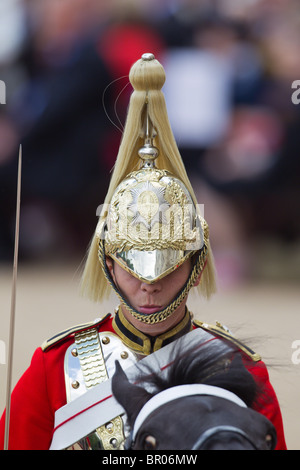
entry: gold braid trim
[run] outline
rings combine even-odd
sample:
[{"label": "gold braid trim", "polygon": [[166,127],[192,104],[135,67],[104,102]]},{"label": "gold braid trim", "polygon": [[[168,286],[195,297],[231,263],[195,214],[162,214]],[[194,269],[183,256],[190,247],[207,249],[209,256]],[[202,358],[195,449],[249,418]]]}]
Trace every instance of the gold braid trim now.
[{"label": "gold braid trim", "polygon": [[207,248],[205,245],[200,253],[196,262],[192,270],[189,278],[183,289],[171,304],[163,310],[149,315],[142,314],[133,309],[119,292],[111,279],[106,266],[105,257],[105,249],[104,240],[99,239],[98,254],[99,260],[105,276],[111,286],[120,300],[125,306],[132,316],[143,323],[152,324],[160,323],[169,317],[183,301],[203,270],[204,269],[207,252]]},{"label": "gold braid trim", "polygon": [[[158,249],[161,250],[169,248],[175,250],[186,250],[187,240],[176,240],[172,242],[168,240],[154,240],[148,241],[143,239],[141,245],[145,251],[153,251]],[[128,251],[132,249],[137,249],[137,244],[135,240],[126,240],[121,241],[117,244],[115,240],[111,241],[107,239],[105,242],[106,249],[106,253],[113,254],[118,251]],[[190,243],[195,243],[195,238],[192,240],[190,240]]]}]

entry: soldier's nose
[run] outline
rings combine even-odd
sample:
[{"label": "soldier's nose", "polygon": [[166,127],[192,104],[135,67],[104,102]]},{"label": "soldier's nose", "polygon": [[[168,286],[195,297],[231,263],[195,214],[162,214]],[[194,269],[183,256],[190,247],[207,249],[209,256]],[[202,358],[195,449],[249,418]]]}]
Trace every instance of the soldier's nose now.
[{"label": "soldier's nose", "polygon": [[152,294],[156,293],[161,291],[161,285],[159,281],[153,284],[143,283],[141,285],[141,289],[145,292]]}]

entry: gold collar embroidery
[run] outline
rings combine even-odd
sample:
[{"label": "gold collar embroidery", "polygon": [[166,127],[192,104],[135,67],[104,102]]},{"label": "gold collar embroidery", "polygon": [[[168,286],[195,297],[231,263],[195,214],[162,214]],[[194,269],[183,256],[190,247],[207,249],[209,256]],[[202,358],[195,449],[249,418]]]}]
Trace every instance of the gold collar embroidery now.
[{"label": "gold collar embroidery", "polygon": [[119,307],[113,320],[113,327],[115,331],[120,337],[125,345],[127,346],[135,352],[144,355],[148,355],[173,341],[183,335],[192,330],[191,314],[187,308],[184,318],[170,330],[158,336],[154,337],[148,336],[141,332],[136,328],[125,318],[121,308]]}]

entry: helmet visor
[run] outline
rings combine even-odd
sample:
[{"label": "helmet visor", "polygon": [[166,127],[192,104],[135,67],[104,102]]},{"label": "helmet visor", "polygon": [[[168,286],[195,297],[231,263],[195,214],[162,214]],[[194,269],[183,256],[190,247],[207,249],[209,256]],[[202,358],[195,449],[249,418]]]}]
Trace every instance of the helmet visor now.
[{"label": "helmet visor", "polygon": [[187,259],[196,252],[189,250],[187,251],[170,249],[166,249],[149,251],[141,251],[132,249],[127,251],[118,252],[109,255],[122,267],[131,274],[144,282],[151,284],[164,277],[179,267]]}]

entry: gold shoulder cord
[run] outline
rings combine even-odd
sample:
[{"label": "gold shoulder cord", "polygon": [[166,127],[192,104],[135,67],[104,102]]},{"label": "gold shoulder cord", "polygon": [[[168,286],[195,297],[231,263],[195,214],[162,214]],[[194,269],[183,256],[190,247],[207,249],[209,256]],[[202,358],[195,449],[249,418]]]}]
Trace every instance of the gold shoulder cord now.
[{"label": "gold shoulder cord", "polygon": [[194,324],[199,327],[213,334],[215,334],[229,341],[234,344],[248,356],[254,361],[257,362],[261,360],[261,356],[253,351],[253,350],[236,338],[228,331],[218,322],[216,322],[216,325],[210,325],[206,323],[202,322],[198,320],[194,320]]},{"label": "gold shoulder cord", "polygon": [[[97,328],[91,328],[91,329],[84,331],[75,334],[75,342],[78,356],[85,383],[85,384],[88,389],[108,379],[104,358]],[[120,444],[124,441],[123,424],[122,416],[118,416],[95,430],[96,436],[90,435],[89,438],[90,441],[98,437],[101,441],[101,446],[105,450],[123,450],[123,444]]]},{"label": "gold shoulder cord", "polygon": [[74,326],[63,331],[48,339],[42,343],[41,348],[44,352],[57,345],[70,337],[80,331],[81,331],[93,328],[92,327],[96,328],[101,324],[108,318],[112,315],[111,314],[107,314],[107,315],[92,322],[85,323]]}]

